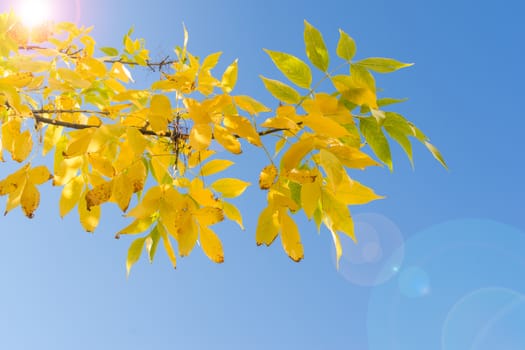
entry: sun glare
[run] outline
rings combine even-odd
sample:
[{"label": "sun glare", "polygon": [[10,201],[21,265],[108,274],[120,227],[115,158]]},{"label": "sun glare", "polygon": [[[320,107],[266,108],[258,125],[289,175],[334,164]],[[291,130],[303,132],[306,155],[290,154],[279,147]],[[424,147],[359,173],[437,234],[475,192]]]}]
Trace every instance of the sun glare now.
[{"label": "sun glare", "polygon": [[24,25],[28,27],[34,27],[39,25],[49,20],[51,11],[49,1],[43,0],[19,0],[17,8],[17,13],[20,17]]}]

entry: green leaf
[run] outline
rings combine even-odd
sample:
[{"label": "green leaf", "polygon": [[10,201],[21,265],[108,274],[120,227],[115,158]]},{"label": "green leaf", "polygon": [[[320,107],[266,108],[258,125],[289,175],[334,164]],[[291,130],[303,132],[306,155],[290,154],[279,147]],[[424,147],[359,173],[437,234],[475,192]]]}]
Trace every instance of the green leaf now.
[{"label": "green leaf", "polygon": [[378,99],[377,102],[378,106],[381,107],[389,105],[394,104],[405,102],[409,99],[407,98],[398,99],[392,98],[380,98],[382,99]]},{"label": "green leaf", "polygon": [[386,118],[383,123],[383,126],[385,130],[393,140],[397,142],[403,149],[407,155],[413,168],[412,146],[408,136],[412,136],[412,130],[407,120],[402,116],[396,113],[390,112],[385,113]]},{"label": "green leaf", "polygon": [[267,90],[277,99],[283,102],[291,104],[297,104],[300,102],[301,98],[300,94],[294,89],[288,85],[279,81],[271,79],[265,78],[264,76],[260,76]]},{"label": "green leaf", "polygon": [[307,57],[311,61],[313,65],[320,69],[321,71],[326,72],[329,66],[329,54],[326,48],[326,46],[321,33],[318,30],[305,20],[304,23],[305,26],[304,31],[304,39]]},{"label": "green leaf", "polygon": [[118,56],[119,53],[117,49],[112,47],[101,47],[100,50],[101,51],[105,54],[109,56]]},{"label": "green leaf", "polygon": [[292,55],[286,53],[268,50],[264,48],[264,50],[270,57],[278,69],[292,82],[298,86],[307,89],[309,88],[312,80],[312,77],[310,67],[304,62],[298,58]]},{"label": "green leaf", "polygon": [[154,258],[158,245],[158,243],[160,239],[160,233],[158,229],[158,226],[155,226],[155,227],[146,238],[145,242],[146,246],[146,249],[148,253],[148,256],[150,263],[153,263]]},{"label": "green leaf", "polygon": [[371,58],[367,58],[357,62],[361,66],[379,73],[388,73],[393,72],[402,68],[408,67],[413,65],[413,63],[406,63],[398,61],[394,59],[388,58],[373,57]]},{"label": "green leaf", "polygon": [[339,30],[340,36],[337,46],[336,53],[340,58],[350,62],[355,55],[356,51],[356,45],[353,39],[346,33],[341,29]]},{"label": "green leaf", "polygon": [[448,167],[445,162],[443,157],[437,148],[429,142],[427,141],[424,142],[424,143],[427,148],[431,153],[434,157],[434,158],[440,162],[444,168],[448,170]]},{"label": "green leaf", "polygon": [[139,259],[146,239],[146,237],[142,237],[133,241],[130,246],[128,250],[128,253],[126,263],[127,276],[129,276],[131,268]]},{"label": "green leaf", "polygon": [[379,159],[388,166],[391,171],[393,170],[390,148],[387,140],[385,136],[377,122],[375,118],[371,117],[367,118],[360,118],[360,128],[361,132],[372,149]]}]

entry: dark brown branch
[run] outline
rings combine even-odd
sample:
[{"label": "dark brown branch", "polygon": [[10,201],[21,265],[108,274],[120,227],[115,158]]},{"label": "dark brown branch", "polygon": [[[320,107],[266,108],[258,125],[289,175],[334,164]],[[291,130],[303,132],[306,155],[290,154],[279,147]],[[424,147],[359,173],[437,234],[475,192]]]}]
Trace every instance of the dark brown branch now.
[{"label": "dark brown branch", "polygon": [[[98,128],[101,125],[91,125],[74,123],[43,117],[42,114],[72,113],[88,113],[105,115],[109,115],[109,112],[85,110],[49,110],[41,109],[39,110],[32,110],[33,116],[36,122],[46,124],[65,127],[79,130],[94,127]],[[181,139],[189,139],[189,134],[176,131],[168,130],[162,133],[157,133],[151,130],[144,128],[137,128],[143,135]],[[262,136],[269,135],[275,133],[288,130],[289,129],[277,128],[272,128],[263,131],[259,131],[257,135]],[[241,136],[235,135],[237,139]],[[303,123],[298,123],[299,125]]]}]

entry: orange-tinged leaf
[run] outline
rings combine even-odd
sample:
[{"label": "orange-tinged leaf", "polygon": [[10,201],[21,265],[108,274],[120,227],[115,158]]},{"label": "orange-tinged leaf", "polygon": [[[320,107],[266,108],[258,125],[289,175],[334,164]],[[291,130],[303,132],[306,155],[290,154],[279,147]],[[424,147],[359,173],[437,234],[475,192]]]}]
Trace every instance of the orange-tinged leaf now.
[{"label": "orange-tinged leaf", "polygon": [[274,164],[269,164],[271,165],[266,166],[261,172],[259,176],[259,185],[260,189],[266,190],[269,189],[274,182],[276,177],[277,177],[277,169]]},{"label": "orange-tinged leaf", "polygon": [[20,199],[22,209],[25,215],[29,218],[33,218],[34,212],[37,208],[40,202],[40,194],[38,190],[34,184],[30,182],[26,182],[25,186]]},{"label": "orange-tinged leaf", "polygon": [[297,226],[293,219],[287,214],[285,210],[281,210],[279,213],[279,217],[281,225],[281,238],[282,244],[284,249],[288,255],[293,261],[298,262],[304,257],[304,251],[302,243],[301,243],[299,231]]},{"label": "orange-tinged leaf", "polygon": [[32,136],[29,130],[25,130],[25,131],[21,133],[15,137],[14,142],[12,156],[13,160],[20,162],[24,161],[29,155],[32,149],[33,143]]},{"label": "orange-tinged leaf", "polygon": [[29,170],[29,182],[30,182],[35,185],[39,185],[44,183],[52,178],[52,176],[46,166],[42,165],[33,168]]},{"label": "orange-tinged leaf", "polygon": [[251,183],[234,178],[224,178],[215,181],[211,186],[214,190],[222,194],[223,197],[229,198],[236,197],[242,194]]},{"label": "orange-tinged leaf", "polygon": [[129,247],[126,262],[126,271],[127,277],[129,277],[130,271],[132,266],[140,259],[146,238],[147,237],[141,237],[134,240]]},{"label": "orange-tinged leaf", "polygon": [[210,144],[212,137],[212,130],[210,124],[197,124],[193,126],[190,132],[190,136],[189,137],[190,141],[190,145],[193,149],[198,151],[206,149]]},{"label": "orange-tinged leaf", "polygon": [[243,222],[241,213],[240,212],[237,207],[230,203],[223,201],[222,202],[224,215],[230,220],[231,220],[237,223],[242,230],[244,230]]},{"label": "orange-tinged leaf", "polygon": [[242,153],[241,146],[239,140],[231,133],[225,128],[219,125],[215,125],[214,130],[214,136],[217,142],[222,145],[225,149],[234,154],[238,154]]},{"label": "orange-tinged leaf", "polygon": [[84,229],[88,232],[94,232],[99,223],[101,211],[100,206],[95,206],[90,209],[92,210],[87,210],[87,205],[85,197],[86,193],[81,195],[79,202],[78,207],[80,222]]},{"label": "orange-tinged leaf", "polygon": [[200,231],[199,240],[202,248],[207,257],[211,260],[217,263],[221,263],[224,262],[224,256],[222,244],[220,240],[213,230],[205,226],[200,226]]},{"label": "orange-tinged leaf", "polygon": [[203,176],[207,176],[215,174],[224,170],[228,168],[232,165],[234,164],[234,162],[229,160],[215,159],[214,159],[203,165],[200,171],[200,175]]},{"label": "orange-tinged leaf", "polygon": [[97,206],[108,201],[111,197],[113,186],[113,181],[108,181],[110,182],[105,182],[96,186],[90,190],[86,194],[86,200],[87,210],[90,211],[92,207]]},{"label": "orange-tinged leaf", "polygon": [[256,230],[256,241],[257,245],[264,244],[268,246],[271,245],[277,236],[280,228],[278,218],[278,211],[269,206],[262,210],[259,216],[257,225]]},{"label": "orange-tinged leaf", "polygon": [[75,177],[64,186],[62,190],[60,199],[59,204],[59,208],[60,216],[63,217],[71,211],[78,202],[83,192],[83,189],[85,185],[83,176],[81,175]]}]

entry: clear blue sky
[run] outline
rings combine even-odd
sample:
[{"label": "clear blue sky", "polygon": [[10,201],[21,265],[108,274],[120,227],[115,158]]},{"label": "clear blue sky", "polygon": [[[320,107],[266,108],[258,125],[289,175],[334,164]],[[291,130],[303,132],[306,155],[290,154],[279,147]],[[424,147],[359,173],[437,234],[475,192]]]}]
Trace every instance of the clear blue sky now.
[{"label": "clear blue sky", "polygon": [[[240,73],[236,92],[253,95],[272,105],[257,75],[279,77],[262,48],[285,51],[304,57],[302,34],[304,18],[321,30],[329,47],[335,48],[340,27],[355,38],[359,57],[384,56],[417,63],[412,68],[380,78],[379,84],[394,97],[410,97],[410,101],[396,108],[425,131],[445,156],[451,170],[447,172],[418,144],[415,148],[415,172],[398,147],[394,147],[395,173],[380,168],[360,175],[360,179],[388,198],[354,210],[362,244],[356,247],[347,242],[340,271],[336,271],[330,237],[325,230],[318,236],[312,224],[300,223],[307,257],[298,265],[287,258],[278,242],[269,248],[255,246],[254,232],[261,196],[255,187],[236,202],[243,210],[247,231],[225,223],[218,231],[225,247],[226,261],[221,266],[210,262],[198,248],[173,271],[161,250],[153,266],[141,259],[126,281],[124,260],[130,240],[112,238],[124,221],[107,213],[94,236],[83,232],[75,214],[59,220],[58,191],[47,185],[43,203],[33,220],[24,219],[19,209],[0,219],[0,349],[354,349],[358,350],[423,349],[525,349],[525,301],[525,240],[523,163],[525,116],[518,102],[523,98],[524,8],[519,1],[371,1],[210,1],[149,1],[55,0],[59,18],[95,26],[93,34],[101,46],[119,46],[123,34],[133,25],[138,36],[145,37],[154,57],[167,56],[182,39],[182,22],[190,32],[189,51],[200,56],[221,50],[224,65],[238,57]],[[259,172],[248,159],[258,156],[250,153],[235,169],[248,180]],[[395,261],[385,260],[397,247]],[[10,0],[3,1],[0,11],[8,9]],[[1,178],[8,173],[1,164]],[[382,269],[381,280],[373,278]]]}]

